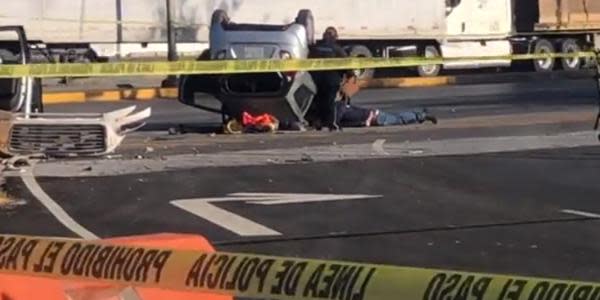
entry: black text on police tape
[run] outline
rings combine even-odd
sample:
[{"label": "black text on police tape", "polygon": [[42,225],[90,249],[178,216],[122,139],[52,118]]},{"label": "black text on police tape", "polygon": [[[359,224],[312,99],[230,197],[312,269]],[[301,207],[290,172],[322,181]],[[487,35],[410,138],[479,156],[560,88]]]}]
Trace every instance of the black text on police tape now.
[{"label": "black text on police tape", "polygon": [[322,263],[308,271],[309,262],[293,260],[278,260],[266,258],[223,254],[203,254],[196,261],[188,273],[185,283],[188,287],[229,291],[233,293],[266,294],[277,296],[282,295],[291,297],[300,296],[307,298],[347,300],[362,300],[372,277],[376,271],[376,268],[332,263]]},{"label": "black text on police tape", "polygon": [[40,240],[12,237],[4,237],[0,236],[0,270],[12,271],[27,270],[30,265],[30,258]]},{"label": "black text on police tape", "polygon": [[[492,276],[478,275],[480,276],[458,273],[437,273],[430,281],[424,293],[423,300],[482,300],[486,299],[503,300],[600,300],[600,286],[587,284],[530,280],[522,278],[495,278]],[[490,295],[488,290],[493,280],[501,280],[502,287],[498,294]]]},{"label": "black text on police tape", "polygon": [[[54,241],[48,243],[43,246],[39,240],[34,239],[11,237],[5,238],[0,236],[0,270],[29,272],[34,273],[107,280],[115,280],[136,283],[160,283],[161,273],[169,258],[172,254],[172,251],[104,245],[73,243]],[[40,244],[44,248],[39,250],[40,256],[32,260],[31,256]]]}]

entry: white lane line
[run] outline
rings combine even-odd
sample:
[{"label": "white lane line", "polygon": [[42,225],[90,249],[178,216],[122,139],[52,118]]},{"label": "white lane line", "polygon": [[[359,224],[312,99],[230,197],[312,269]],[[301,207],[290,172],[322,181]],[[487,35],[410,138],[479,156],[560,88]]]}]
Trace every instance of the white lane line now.
[{"label": "white lane line", "polygon": [[562,213],[574,215],[591,218],[595,218],[600,219],[600,214],[597,214],[583,211],[566,209],[561,211]]},{"label": "white lane line", "polygon": [[21,177],[24,183],[29,190],[38,201],[61,223],[74,233],[86,240],[96,240],[100,238],[75,221],[68,213],[47,194],[44,191],[38,183],[34,176],[32,168],[26,168]]}]

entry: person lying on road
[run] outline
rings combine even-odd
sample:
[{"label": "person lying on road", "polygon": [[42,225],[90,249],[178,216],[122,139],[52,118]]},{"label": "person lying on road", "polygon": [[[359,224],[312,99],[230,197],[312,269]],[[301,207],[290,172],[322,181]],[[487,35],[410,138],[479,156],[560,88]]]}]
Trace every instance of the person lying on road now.
[{"label": "person lying on road", "polygon": [[422,109],[408,110],[396,112],[387,112],[376,109],[368,109],[352,105],[347,100],[341,100],[336,105],[336,123],[342,127],[360,127],[383,126],[390,126],[416,124],[421,124],[428,121],[434,124],[438,123],[437,118],[430,113],[427,109]]},{"label": "person lying on road", "polygon": [[345,127],[356,127],[387,126],[417,124],[423,123],[427,121],[437,124],[437,118],[431,114],[425,109],[409,110],[397,112],[386,112],[376,109],[370,109],[358,107],[351,104],[351,97],[358,93],[360,89],[356,75],[352,74],[347,74],[342,81],[338,96],[338,100],[335,106],[335,122],[338,126]]}]

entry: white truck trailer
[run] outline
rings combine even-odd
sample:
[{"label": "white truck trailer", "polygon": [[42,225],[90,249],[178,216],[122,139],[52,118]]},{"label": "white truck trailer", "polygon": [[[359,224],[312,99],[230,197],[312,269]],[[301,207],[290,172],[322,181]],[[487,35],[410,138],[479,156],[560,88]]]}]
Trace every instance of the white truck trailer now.
[{"label": "white truck trailer", "polygon": [[[300,9],[311,9],[315,17],[315,33],[317,40],[327,26],[336,26],[340,33],[341,42],[356,56],[392,57],[413,55],[455,57],[561,52],[573,52],[592,48],[599,41],[600,27],[600,1],[593,0],[356,0],[174,0],[175,21],[178,34],[178,50],[184,54],[197,55],[207,47],[209,19],[215,9],[225,9],[235,22],[278,24],[292,22]],[[0,25],[24,25],[31,39],[44,41],[57,55],[93,58],[100,57],[125,57],[142,53],[158,55],[166,55],[166,0],[21,0],[4,2],[0,7]],[[435,76],[443,69],[460,69],[511,66],[512,60],[478,61],[474,59],[437,66],[422,66],[417,69],[420,76]],[[575,70],[582,67],[584,60],[575,58],[559,60],[547,59],[532,62],[536,71],[552,71],[559,65],[564,69]],[[369,77],[373,72],[367,70],[362,76]]]}]

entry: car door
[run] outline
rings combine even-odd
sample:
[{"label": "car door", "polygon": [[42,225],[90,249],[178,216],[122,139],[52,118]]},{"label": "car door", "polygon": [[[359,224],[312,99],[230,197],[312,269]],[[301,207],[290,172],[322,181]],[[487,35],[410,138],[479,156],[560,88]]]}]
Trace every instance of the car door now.
[{"label": "car door", "polygon": [[[27,77],[21,78],[0,78],[0,110],[15,112],[43,112],[42,97],[42,87],[41,80]],[[0,64],[10,65],[19,64],[27,64],[31,62],[31,55],[24,29],[19,26],[5,26],[0,28]],[[31,104],[30,109],[24,108],[27,101]]]}]

